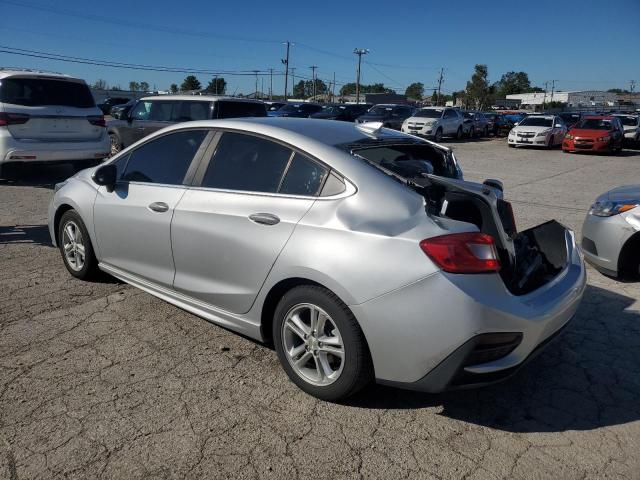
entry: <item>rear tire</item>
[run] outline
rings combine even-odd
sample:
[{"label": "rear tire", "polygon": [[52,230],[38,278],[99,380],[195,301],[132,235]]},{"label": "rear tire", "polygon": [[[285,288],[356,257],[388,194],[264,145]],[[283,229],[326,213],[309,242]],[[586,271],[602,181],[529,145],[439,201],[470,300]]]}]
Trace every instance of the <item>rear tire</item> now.
[{"label": "rear tire", "polygon": [[[364,335],[351,311],[335,294],[321,286],[311,285],[302,285],[289,290],[279,302],[274,313],[273,329],[272,333],[277,354],[283,368],[291,380],[303,391],[322,400],[337,401],[352,395],[363,388],[373,380],[373,368],[369,351]],[[314,323],[312,312],[319,312]]]},{"label": "rear tire", "polygon": [[485,126],[483,133],[484,138],[489,136],[489,131],[488,126]]},{"label": "rear tire", "polygon": [[458,139],[460,139],[461,138],[463,134],[462,131],[462,126],[458,127],[455,138]]},{"label": "rear tire", "polygon": [[79,214],[72,209],[65,212],[62,216],[58,225],[58,244],[65,266],[71,275],[79,279],[86,280],[95,278],[99,274],[98,265],[87,229]]}]

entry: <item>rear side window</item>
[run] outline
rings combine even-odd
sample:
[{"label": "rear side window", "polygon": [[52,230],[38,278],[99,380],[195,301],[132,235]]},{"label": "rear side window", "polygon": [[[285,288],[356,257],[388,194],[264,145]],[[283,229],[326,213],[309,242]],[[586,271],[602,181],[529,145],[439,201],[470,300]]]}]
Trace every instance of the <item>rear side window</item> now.
[{"label": "rear side window", "polygon": [[294,156],[280,188],[279,193],[295,195],[314,196],[318,195],[328,173],[327,169],[304,155],[297,153]]},{"label": "rear side window", "polygon": [[266,109],[264,104],[251,102],[223,101],[216,102],[217,114],[217,118],[230,118],[253,117],[262,117],[266,116]]},{"label": "rear side window", "polygon": [[173,133],[159,137],[142,145],[131,152],[122,180],[151,183],[175,185],[181,185],[188,169],[207,132],[206,130],[188,130]]},{"label": "rear side window", "polygon": [[210,102],[200,101],[176,101],[173,108],[172,121],[177,122],[205,120],[210,118],[210,110],[211,106]]},{"label": "rear side window", "polygon": [[0,87],[0,101],[4,103],[25,106],[61,106],[81,108],[88,108],[95,107],[94,99],[86,83],[44,78],[28,78],[10,77],[2,79]]},{"label": "rear side window", "polygon": [[259,192],[276,193],[285,170],[292,154],[291,150],[277,143],[254,136],[229,132],[225,132],[222,137],[212,157],[202,182],[202,187]]}]

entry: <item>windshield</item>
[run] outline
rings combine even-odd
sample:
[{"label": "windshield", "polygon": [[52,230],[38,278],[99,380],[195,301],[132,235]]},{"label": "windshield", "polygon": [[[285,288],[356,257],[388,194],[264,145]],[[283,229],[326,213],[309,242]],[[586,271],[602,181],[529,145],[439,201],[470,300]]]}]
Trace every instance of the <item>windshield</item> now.
[{"label": "windshield", "polygon": [[345,110],[345,108],[344,107],[334,106],[326,106],[322,108],[322,113],[327,114],[334,115],[338,115],[342,114]]},{"label": "windshield", "polygon": [[619,118],[624,126],[636,126],[638,123],[638,117],[629,116],[625,117],[620,116]]},{"label": "windshield", "polygon": [[519,126],[525,126],[546,127],[552,127],[552,118],[542,117],[525,117],[519,124]]},{"label": "windshield", "polygon": [[42,78],[28,78],[10,77],[2,80],[0,87],[0,102],[17,105],[30,106],[61,106],[83,108],[95,107],[94,99],[86,83],[72,81]]},{"label": "windshield", "polygon": [[421,109],[416,112],[413,116],[417,117],[436,118],[441,118],[442,116],[443,110],[439,109]]},{"label": "windshield", "polygon": [[286,112],[299,112],[300,110],[300,105],[284,105],[277,111]]},{"label": "windshield", "polygon": [[560,114],[560,116],[564,121],[569,123],[573,122],[577,122],[580,118],[580,114],[572,114],[568,113],[570,114]]},{"label": "windshield", "polygon": [[585,119],[578,123],[576,126],[577,129],[600,130],[609,130],[612,128],[612,124],[610,120],[600,119]]},{"label": "windshield", "polygon": [[392,107],[388,106],[379,105],[372,107],[368,112],[368,114],[375,115],[387,115],[391,113],[392,109]]}]

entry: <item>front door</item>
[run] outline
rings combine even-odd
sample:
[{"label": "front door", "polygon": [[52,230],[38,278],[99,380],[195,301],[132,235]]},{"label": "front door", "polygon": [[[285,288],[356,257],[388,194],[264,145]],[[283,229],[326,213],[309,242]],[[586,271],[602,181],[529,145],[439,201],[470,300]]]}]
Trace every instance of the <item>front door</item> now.
[{"label": "front door", "polygon": [[186,190],[183,184],[195,155],[208,132],[201,129],[172,132],[147,142],[135,149],[125,158],[120,159],[122,172],[114,190],[110,192],[103,186],[99,189],[94,206],[94,222],[100,262],[167,287],[171,287],[175,270],[173,262],[170,233],[171,221],[176,206]]}]

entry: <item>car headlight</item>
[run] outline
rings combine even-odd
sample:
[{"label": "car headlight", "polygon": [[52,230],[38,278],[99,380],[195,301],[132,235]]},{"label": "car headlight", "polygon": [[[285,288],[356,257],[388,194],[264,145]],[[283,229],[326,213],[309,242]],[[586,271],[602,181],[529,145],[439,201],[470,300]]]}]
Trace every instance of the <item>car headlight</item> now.
[{"label": "car headlight", "polygon": [[551,129],[547,129],[547,130],[542,131],[537,134],[536,136],[541,137],[541,136],[545,136],[551,132]]},{"label": "car headlight", "polygon": [[608,217],[622,213],[632,209],[640,205],[640,200],[627,200],[625,201],[615,202],[613,201],[597,202],[592,205],[589,211],[590,216],[591,215],[602,217]]},{"label": "car headlight", "polygon": [[610,137],[608,136],[605,136],[597,138],[597,140],[602,142],[609,141],[610,139]]},{"label": "car headlight", "polygon": [[570,140],[574,139],[574,136],[568,133],[565,136],[565,138]]}]

